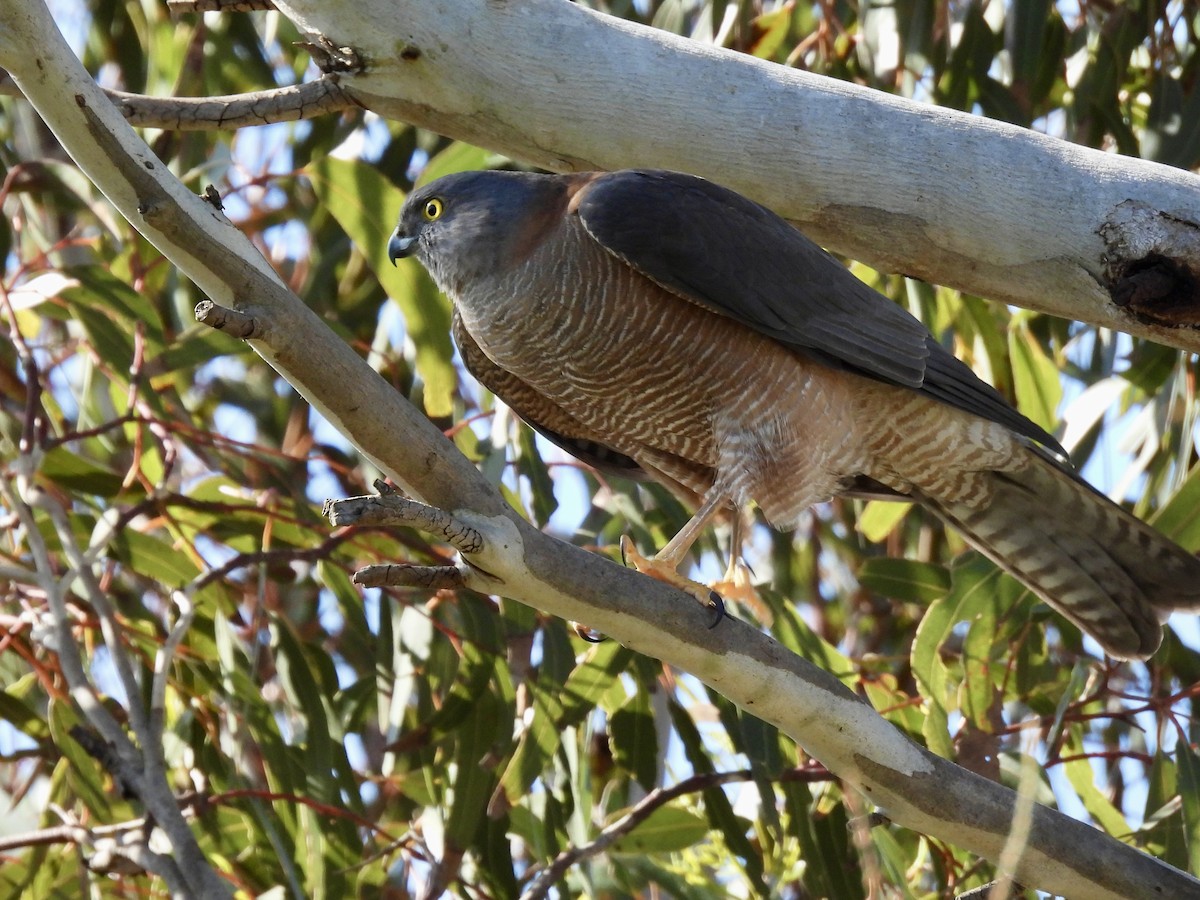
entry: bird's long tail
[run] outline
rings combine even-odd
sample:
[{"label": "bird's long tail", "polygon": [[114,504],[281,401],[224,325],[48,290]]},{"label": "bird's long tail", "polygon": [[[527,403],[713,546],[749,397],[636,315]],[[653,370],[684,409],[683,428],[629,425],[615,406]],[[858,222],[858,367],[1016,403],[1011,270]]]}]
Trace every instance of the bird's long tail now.
[{"label": "bird's long tail", "polygon": [[1158,648],[1162,639],[1162,624],[1173,610],[1200,610],[1200,560],[1115,504],[1072,473],[1030,450],[1027,459],[1013,471],[987,472],[990,504],[943,503],[932,497],[920,496],[921,501],[963,533],[969,542],[1099,642],[1109,655],[1120,658],[1147,658]]}]

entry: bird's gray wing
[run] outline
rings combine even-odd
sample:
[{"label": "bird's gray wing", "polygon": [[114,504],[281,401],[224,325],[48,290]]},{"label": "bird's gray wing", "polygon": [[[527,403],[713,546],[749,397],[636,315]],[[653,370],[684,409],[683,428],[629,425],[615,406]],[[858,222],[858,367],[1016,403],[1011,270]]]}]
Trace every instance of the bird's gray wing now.
[{"label": "bird's gray wing", "polygon": [[609,173],[599,176],[582,188],[574,204],[588,233],[613,254],[673,293],[742,323],[790,347],[830,364],[921,392],[956,407],[1000,423],[1066,457],[1065,451],[1051,435],[1011,407],[1004,398],[937,342],[921,322],[852,275],[842,264],[772,211],[710,181],[679,173],[648,170]]}]

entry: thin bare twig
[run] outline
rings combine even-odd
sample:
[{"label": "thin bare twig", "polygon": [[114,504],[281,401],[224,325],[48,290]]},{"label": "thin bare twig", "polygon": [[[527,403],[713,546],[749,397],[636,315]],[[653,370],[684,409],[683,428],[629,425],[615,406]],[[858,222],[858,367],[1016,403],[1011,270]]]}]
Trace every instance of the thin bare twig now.
[{"label": "thin bare twig", "polygon": [[55,844],[72,843],[80,844],[85,843],[88,838],[87,830],[78,825],[62,825],[30,832],[20,833],[0,837],[0,853],[8,852],[35,846],[42,846]]},{"label": "thin bare twig", "polygon": [[191,582],[187,587],[188,593],[193,596],[208,585],[225,577],[234,571],[251,566],[279,562],[283,563],[320,561],[325,559],[340,545],[351,538],[352,534],[345,532],[332,535],[317,545],[306,549],[294,549],[268,550],[238,554],[219,566],[208,570]]},{"label": "thin bare twig", "polygon": [[175,653],[191,625],[195,614],[195,607],[189,592],[175,591],[172,596],[179,611],[179,617],[156,655],[152,686],[149,720],[150,734],[145,750],[147,761],[147,775],[156,772],[165,772],[162,743],[165,717],[165,702],[168,680]]},{"label": "thin bare twig", "polygon": [[167,0],[167,5],[172,13],[237,12],[267,11],[276,9],[271,0]]},{"label": "thin bare twig", "polygon": [[[729,772],[700,774],[689,777],[669,788],[657,788],[650,792],[625,815],[605,828],[590,843],[562,851],[548,867],[540,872],[521,896],[521,900],[545,900],[554,884],[561,880],[570,867],[604,852],[618,840],[632,832],[657,810],[678,797],[730,783],[749,781],[755,776],[749,769]],[[786,771],[780,780],[813,782],[830,779],[832,775],[823,768],[805,768]]]},{"label": "thin bare twig", "polygon": [[201,131],[234,130],[243,127],[304,120],[361,108],[341,87],[336,74],[329,74],[311,82],[279,88],[240,94],[197,98],[185,97],[155,97],[112,90],[105,91],[131,125],[177,131]]},{"label": "thin bare twig", "polygon": [[[105,644],[126,696],[126,705],[134,731],[140,741],[145,742],[149,736],[149,724],[144,710],[139,703],[141,689],[121,636],[121,627],[107,593],[101,589],[91,565],[76,540],[71,523],[61,504],[44,492],[40,492],[38,505],[50,516],[69,567],[63,581],[81,585],[87,600],[95,610]],[[94,535],[89,550],[106,545],[115,536],[112,532],[98,531]]]}]

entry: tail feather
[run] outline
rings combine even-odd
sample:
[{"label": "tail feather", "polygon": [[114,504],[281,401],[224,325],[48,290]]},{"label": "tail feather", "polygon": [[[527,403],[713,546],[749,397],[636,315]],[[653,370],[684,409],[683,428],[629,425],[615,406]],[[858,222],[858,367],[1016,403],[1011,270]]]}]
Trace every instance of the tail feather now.
[{"label": "tail feather", "polygon": [[919,494],[918,499],[963,533],[969,542],[1099,642],[1109,655],[1120,658],[1148,658],[1162,643],[1162,624],[1173,610],[1200,610],[1200,560],[1115,504],[1071,472],[1031,451],[1021,465],[1012,470],[985,473],[988,503],[939,502],[938,498]]}]

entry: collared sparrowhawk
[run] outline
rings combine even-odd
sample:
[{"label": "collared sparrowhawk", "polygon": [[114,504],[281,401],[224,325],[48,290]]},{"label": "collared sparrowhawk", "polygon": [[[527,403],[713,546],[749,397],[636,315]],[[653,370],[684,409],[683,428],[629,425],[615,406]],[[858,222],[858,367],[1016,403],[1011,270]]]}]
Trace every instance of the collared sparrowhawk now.
[{"label": "collared sparrowhawk", "polygon": [[696,516],[657,558],[673,569],[714,513],[755,502],[771,525],[787,530],[812,505],[835,496],[886,496],[920,503],[954,526],[973,545],[1095,639],[1115,658],[1146,658],[1161,644],[1161,622],[1175,609],[1200,609],[1200,561],[1095,491],[1073,471],[1056,439],[1018,412],[939,343],[918,320],[872,289],[782,218],[738,194],[697,177],[667,171],[630,171],[559,176],[509,172],[467,172],[442,178],[410,193],[388,247],[391,259],[415,255],[454,303],[453,332],[467,370],[538,431],[597,469],[654,477],[700,507]]}]

